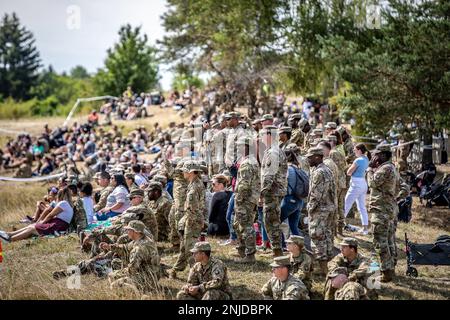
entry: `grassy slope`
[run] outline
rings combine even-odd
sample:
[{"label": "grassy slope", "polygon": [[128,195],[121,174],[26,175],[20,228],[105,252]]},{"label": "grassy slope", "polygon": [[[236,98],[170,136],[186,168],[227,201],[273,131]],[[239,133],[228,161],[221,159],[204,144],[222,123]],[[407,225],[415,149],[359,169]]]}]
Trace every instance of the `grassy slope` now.
[{"label": "grassy slope", "polygon": [[[77,239],[73,235],[54,239],[43,238],[4,245],[4,261],[0,265],[0,299],[104,299],[137,298],[129,293],[113,292],[109,290],[108,281],[91,276],[83,276],[81,290],[71,290],[67,288],[65,280],[56,281],[51,278],[52,271],[68,267],[87,257],[79,251]],[[442,208],[427,209],[421,206],[415,198],[413,213],[413,221],[409,224],[400,224],[397,232],[397,236],[400,252],[399,263],[397,267],[398,278],[394,283],[383,285],[379,294],[381,299],[450,299],[450,267],[418,266],[419,278],[415,279],[407,278],[404,274],[406,267],[403,238],[406,231],[413,242],[424,243],[432,242],[438,235],[450,232],[450,213],[448,209]],[[270,269],[268,263],[272,256],[265,254],[258,254],[256,264],[243,266],[232,262],[233,248],[218,246],[218,239],[207,239],[212,242],[215,256],[227,262],[229,275],[235,298],[240,299],[260,299],[259,289],[270,277]],[[26,214],[32,214],[36,202],[45,192],[47,185],[42,183],[22,184],[0,182],[0,229],[10,230],[21,225],[16,222]],[[61,118],[51,119],[34,119],[13,123],[0,121],[0,128],[23,129],[38,132],[44,123],[57,124],[63,122]],[[172,111],[157,109],[153,118],[131,122],[119,122],[129,129],[139,124],[151,125],[157,120],[163,126],[169,122],[182,120]],[[172,299],[187,277],[187,269],[180,276],[181,280],[161,279],[164,292],[153,293],[152,299]],[[370,254],[370,237],[355,235],[361,241],[362,253]],[[320,299],[323,283],[317,278],[314,284],[314,299]],[[164,253],[162,261],[171,265],[176,259],[176,253]],[[160,243],[161,250],[168,249],[168,244]]]}]

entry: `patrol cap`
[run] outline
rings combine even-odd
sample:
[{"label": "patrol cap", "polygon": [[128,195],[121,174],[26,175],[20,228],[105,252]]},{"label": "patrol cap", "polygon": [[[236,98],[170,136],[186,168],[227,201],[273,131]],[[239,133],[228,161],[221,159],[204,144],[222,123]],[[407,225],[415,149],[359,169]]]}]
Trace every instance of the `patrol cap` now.
[{"label": "patrol cap", "polygon": [[130,199],[137,196],[144,197],[145,195],[144,190],[135,188],[134,188],[130,191],[129,196]]},{"label": "patrol cap", "polygon": [[280,134],[285,133],[290,133],[292,132],[292,128],[290,127],[284,126],[286,127],[282,127],[278,129],[278,133]]},{"label": "patrol cap", "polygon": [[146,228],[144,223],[143,222],[134,220],[134,221],[129,222],[127,226],[124,227],[124,230],[132,230],[139,233],[144,234],[145,228]]},{"label": "patrol cap", "polygon": [[308,151],[306,155],[304,156],[308,158],[309,157],[316,156],[314,155],[322,156],[324,155],[323,148],[321,147],[311,147]]},{"label": "patrol cap", "polygon": [[325,128],[330,129],[336,129],[337,127],[337,126],[336,122],[328,122],[325,126]]},{"label": "patrol cap", "polygon": [[272,263],[270,265],[272,268],[285,267],[291,266],[290,257],[288,256],[280,256],[274,258]]},{"label": "patrol cap", "polygon": [[302,118],[302,114],[300,113],[294,113],[290,115],[289,115],[288,119],[292,119],[292,120],[296,119],[300,119]]},{"label": "patrol cap", "polygon": [[260,131],[260,133],[261,135],[269,133],[269,134],[273,134],[278,132],[278,128],[277,127],[272,125],[270,125],[263,127]]},{"label": "patrol cap", "polygon": [[323,130],[321,129],[314,129],[312,132],[313,135],[321,135],[323,134]]},{"label": "patrol cap", "polygon": [[101,177],[101,172],[96,172],[93,177],[94,180],[100,179]]},{"label": "patrol cap", "polygon": [[235,118],[240,118],[241,116],[242,115],[238,112],[236,112],[232,111],[234,112],[229,112],[228,115],[230,119]]},{"label": "patrol cap", "polygon": [[345,237],[340,243],[341,246],[350,246],[357,247],[358,245],[358,243],[356,239],[351,237]]},{"label": "patrol cap", "polygon": [[135,178],[135,174],[131,172],[126,172],[124,176],[125,176],[125,178],[129,179],[133,179]]},{"label": "patrol cap", "polygon": [[258,124],[262,122],[262,119],[256,119],[252,121],[252,125],[254,125]]},{"label": "patrol cap", "polygon": [[273,120],[274,118],[272,114],[264,114],[262,117],[261,121],[262,119],[262,121]]},{"label": "patrol cap", "polygon": [[306,118],[302,118],[299,122],[298,125],[300,129],[303,129],[304,127],[308,122]]},{"label": "patrol cap", "polygon": [[223,115],[221,119],[221,121],[231,119],[231,118],[230,114],[227,113]]},{"label": "patrol cap", "polygon": [[304,246],[304,237],[296,235],[291,235],[286,241],[286,243],[293,243],[299,246]]},{"label": "patrol cap", "polygon": [[337,142],[337,137],[333,135],[328,135],[326,138],[326,140],[334,142]]},{"label": "patrol cap", "polygon": [[148,185],[146,189],[147,190],[149,191],[154,190],[158,190],[162,191],[163,188],[161,183],[157,181],[151,181]]},{"label": "patrol cap", "polygon": [[211,246],[209,242],[205,241],[203,241],[195,243],[194,247],[190,250],[191,253],[200,252],[211,251]]},{"label": "patrol cap", "polygon": [[163,175],[159,174],[155,174],[157,175],[153,176],[153,180],[157,182],[160,182],[162,184],[166,184],[167,182],[167,177]]},{"label": "patrol cap", "polygon": [[299,147],[294,143],[292,143],[288,144],[285,148],[285,151],[288,152],[293,152],[295,153],[299,151]]},{"label": "patrol cap", "polygon": [[190,160],[191,161],[186,161],[183,166],[183,172],[191,173],[192,172],[198,172],[202,171],[202,167],[201,169],[197,162]]},{"label": "patrol cap", "polygon": [[372,152],[375,154],[383,152],[391,152],[391,146],[388,144],[379,144],[381,145],[377,145],[376,149]]}]

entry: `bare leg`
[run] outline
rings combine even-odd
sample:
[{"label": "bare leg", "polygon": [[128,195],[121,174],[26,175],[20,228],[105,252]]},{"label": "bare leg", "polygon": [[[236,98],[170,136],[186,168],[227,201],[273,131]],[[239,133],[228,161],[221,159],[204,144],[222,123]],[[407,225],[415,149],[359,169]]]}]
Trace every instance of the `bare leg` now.
[{"label": "bare leg", "polygon": [[23,231],[11,237],[11,241],[17,241],[30,238],[31,236],[35,235],[39,235],[37,231],[34,226],[30,226],[22,230]]},{"label": "bare leg", "polygon": [[40,223],[44,220],[53,209],[53,208],[49,206],[49,207],[44,210],[38,220],[36,220],[37,224],[38,222]]}]

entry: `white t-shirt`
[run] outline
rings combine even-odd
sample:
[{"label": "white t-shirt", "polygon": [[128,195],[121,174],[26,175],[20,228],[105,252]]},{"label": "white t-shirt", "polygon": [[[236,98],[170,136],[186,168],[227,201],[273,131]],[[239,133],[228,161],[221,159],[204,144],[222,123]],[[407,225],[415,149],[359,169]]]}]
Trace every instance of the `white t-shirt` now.
[{"label": "white t-shirt", "polygon": [[140,186],[145,183],[147,183],[147,180],[140,174],[136,174],[134,180],[137,185]]},{"label": "white t-shirt", "polygon": [[83,205],[85,211],[88,224],[90,224],[93,222],[94,210],[94,203],[92,197],[82,197]]},{"label": "white t-shirt", "polygon": [[121,213],[123,212],[130,207],[130,202],[128,198],[127,197],[129,193],[125,187],[119,184],[107,198],[107,202],[106,207],[110,208],[119,202],[124,204],[118,209],[117,209],[113,211],[117,213]]},{"label": "white t-shirt", "polygon": [[55,218],[57,218],[66,222],[69,223],[71,222],[73,215],[73,209],[67,201],[61,201],[57,203],[56,206],[57,207],[61,208],[63,211],[58,214]]}]

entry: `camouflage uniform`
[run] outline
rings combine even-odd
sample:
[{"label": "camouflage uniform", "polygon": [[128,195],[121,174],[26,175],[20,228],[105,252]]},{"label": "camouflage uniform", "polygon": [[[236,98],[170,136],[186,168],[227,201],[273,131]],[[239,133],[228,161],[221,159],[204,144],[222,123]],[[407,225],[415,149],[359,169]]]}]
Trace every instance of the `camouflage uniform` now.
[{"label": "camouflage uniform", "polygon": [[399,188],[399,175],[392,162],[389,161],[384,163],[374,171],[369,169],[368,174],[368,184],[370,191],[368,211],[371,215],[373,238],[373,245],[379,257],[381,265],[381,271],[393,270],[395,266],[395,259],[396,251],[394,239],[395,237],[395,222],[398,211],[398,205],[396,199]]},{"label": "camouflage uniform", "polygon": [[265,151],[261,169],[261,195],[264,201],[263,211],[264,217],[264,222],[274,253],[281,249],[281,243],[280,214],[281,216],[280,206],[282,199],[286,194],[287,186],[287,162],[286,157],[283,151],[279,149],[275,142],[274,142],[270,148]]},{"label": "camouflage uniform", "polygon": [[22,163],[24,164],[21,164],[15,173],[13,177],[14,178],[30,178],[32,175],[32,170],[31,165],[27,163]]},{"label": "camouflage uniform", "polygon": [[[365,286],[369,275],[369,263],[367,259],[358,253],[357,257],[351,262],[341,254],[339,254],[331,260],[328,264],[329,273],[327,275],[327,279],[325,285],[325,300],[347,300],[351,296],[361,297],[363,299],[367,299]],[[333,288],[330,281],[339,274],[345,274],[348,278],[348,282],[340,289]],[[362,291],[363,295],[359,295]]]},{"label": "camouflage uniform", "polygon": [[234,221],[233,226],[235,231],[236,231],[238,244],[237,246],[238,252],[241,252],[248,256],[253,255],[256,251],[255,233],[253,228],[253,224],[255,216],[255,208],[258,204],[260,189],[259,191],[260,176],[259,167],[256,159],[252,156],[244,158],[239,167],[237,176],[237,180],[235,190],[235,194]]},{"label": "camouflage uniform", "polygon": [[107,197],[111,194],[114,189],[112,186],[107,186],[100,191],[100,197],[98,202],[94,207],[94,211],[97,212],[105,207],[107,202]]},{"label": "camouflage uniform", "polygon": [[70,225],[73,229],[73,230],[77,231],[78,227],[81,230],[86,229],[88,224],[87,222],[87,218],[82,199],[81,198],[77,196],[78,197],[73,197],[73,217]]},{"label": "camouflage uniform", "polygon": [[[204,216],[205,200],[204,202],[205,189],[201,180],[197,176],[189,185],[187,191],[186,200],[184,208],[185,219],[183,239],[180,248],[180,253],[176,262],[172,269],[176,271],[181,271],[185,269],[189,259],[191,263],[191,259],[189,250],[193,248],[199,237],[205,221]],[[186,162],[183,168],[187,168],[189,163],[190,162]],[[200,170],[197,165],[196,169]]]},{"label": "camouflage uniform", "polygon": [[334,218],[335,224],[338,228],[342,229],[344,224],[344,209],[346,190],[346,169],[345,171],[347,165],[344,156],[340,152],[333,148],[330,153],[330,157],[336,165],[338,170],[338,177],[336,186],[337,188],[337,196],[338,204],[337,213]]},{"label": "camouflage uniform", "polygon": [[273,277],[262,287],[261,291],[263,295],[264,300],[310,300],[309,294],[307,289],[301,280],[294,276],[289,274],[288,278],[283,282],[275,277]]},{"label": "camouflage uniform", "polygon": [[301,280],[304,284],[309,292],[311,291],[312,287],[312,281],[313,261],[312,257],[307,253],[304,248],[300,253],[300,255],[296,257],[291,256],[290,261],[291,259],[291,272],[293,276]]},{"label": "camouflage uniform", "polygon": [[[115,244],[111,245],[111,252],[112,252],[122,257],[122,261],[126,261],[127,265],[122,269],[112,272],[109,276],[111,283],[111,287],[120,287],[124,285],[129,285],[134,286],[140,290],[147,290],[156,287],[160,274],[160,258],[157,249],[156,242],[149,237],[144,235],[141,239],[132,241],[126,244]],[[139,232],[142,231],[134,226],[138,223],[142,229],[146,227],[141,222],[132,220],[126,228],[134,228],[132,229]]]},{"label": "camouflage uniform", "polygon": [[169,220],[169,215],[171,210],[172,204],[167,198],[162,195],[155,201],[149,202],[149,207],[156,217],[158,234],[155,238],[159,241],[167,241],[168,239],[170,229]]},{"label": "camouflage uniform", "polygon": [[291,136],[290,143],[295,143],[298,147],[302,148],[304,146],[305,136],[305,135],[301,129],[297,128],[292,130],[292,134]]},{"label": "camouflage uniform", "polygon": [[213,135],[213,145],[212,160],[213,172],[217,172],[217,173],[221,172],[226,169],[225,168],[225,162],[226,144],[228,132],[228,128],[222,128],[224,129],[220,130]]},{"label": "camouflage uniform", "polygon": [[330,170],[332,172],[335,189],[335,203],[336,211],[329,218],[329,228],[331,228],[334,236],[337,225],[336,222],[337,221],[338,209],[338,196],[337,198],[338,190],[337,188],[339,176],[339,171],[337,166],[335,162],[329,157],[323,157],[323,162]]},{"label": "camouflage uniform", "polygon": [[311,239],[311,244],[317,260],[328,260],[332,258],[333,240],[333,232],[330,227],[329,220],[334,214],[336,210],[335,200],[336,196],[335,191],[336,189],[334,184],[332,172],[325,164],[321,163],[316,167],[311,169],[311,174],[307,207],[309,222],[309,232]]},{"label": "camouflage uniform", "polygon": [[199,286],[199,292],[195,297],[187,294],[182,290],[178,292],[177,299],[182,300],[227,300],[231,299],[231,289],[228,278],[226,265],[221,260],[211,257],[206,265],[204,266],[199,262],[195,263],[190,270],[187,283],[193,286]]},{"label": "camouflage uniform", "polygon": [[180,160],[177,164],[175,168],[173,168],[171,163],[167,160],[164,160],[164,166],[166,171],[169,176],[173,178],[173,197],[174,201],[169,214],[170,235],[169,238],[172,245],[176,246],[180,244],[180,238],[178,232],[178,223],[184,214],[184,205],[186,198],[186,193],[188,184],[183,175],[182,168],[184,164],[184,160]]}]

